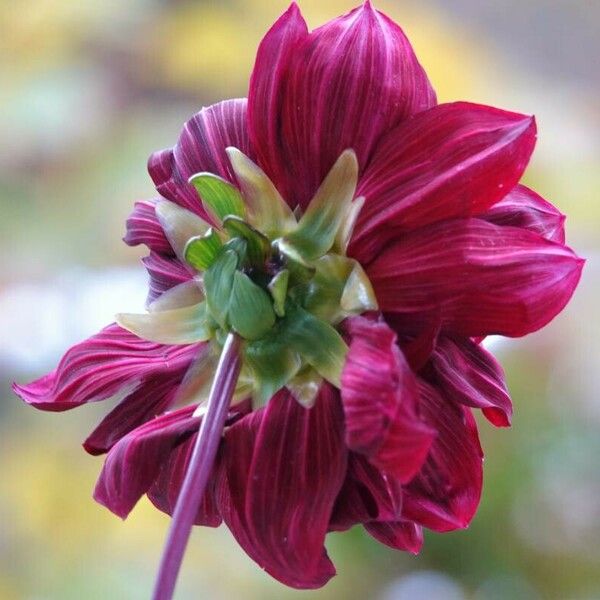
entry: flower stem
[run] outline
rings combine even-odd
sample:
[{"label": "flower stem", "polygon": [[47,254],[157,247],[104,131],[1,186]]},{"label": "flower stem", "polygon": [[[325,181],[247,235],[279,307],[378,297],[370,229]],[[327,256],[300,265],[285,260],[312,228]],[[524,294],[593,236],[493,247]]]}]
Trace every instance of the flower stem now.
[{"label": "flower stem", "polygon": [[241,367],[240,347],[241,341],[237,335],[230,333],[227,338],[222,351],[209,395],[207,410],[202,421],[187,471],[176,504],[154,589],[153,600],[171,600],[185,550],[196,515],[210,475],[225,423],[231,399],[233,395]]}]

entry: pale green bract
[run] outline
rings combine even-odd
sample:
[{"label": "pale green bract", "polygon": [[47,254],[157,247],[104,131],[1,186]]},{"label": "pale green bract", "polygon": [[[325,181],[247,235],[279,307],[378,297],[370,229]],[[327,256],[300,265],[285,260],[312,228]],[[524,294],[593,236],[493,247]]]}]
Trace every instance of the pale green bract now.
[{"label": "pale green bract", "polygon": [[234,398],[242,399],[251,395],[255,407],[262,405],[285,385],[303,406],[309,407],[313,404],[323,379],[338,387],[348,348],[335,326],[348,317],[377,309],[377,302],[369,280],[359,263],[345,255],[364,198],[355,198],[359,164],[353,151],[348,149],[341,155],[298,220],[264,172],[239,150],[228,147],[227,153],[240,188],[212,173],[200,173],[189,178],[199,195],[199,212],[207,215],[214,225],[210,225],[197,215],[168,201],[159,201],[156,213],[175,254],[197,273],[194,278],[167,291],[149,306],[147,315],[118,315],[118,323],[142,338],[165,344],[209,343],[189,369],[180,387],[178,402],[202,401],[207,395],[221,345],[229,332],[236,332],[243,340],[243,363]]}]

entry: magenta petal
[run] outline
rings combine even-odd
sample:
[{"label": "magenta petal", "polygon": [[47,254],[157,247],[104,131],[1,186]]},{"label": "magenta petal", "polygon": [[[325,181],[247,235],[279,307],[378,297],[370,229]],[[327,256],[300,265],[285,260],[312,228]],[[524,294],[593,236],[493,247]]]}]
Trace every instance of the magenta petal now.
[{"label": "magenta petal", "polygon": [[142,261],[150,277],[149,284],[149,291],[147,299],[148,304],[152,302],[166,291],[193,278],[192,272],[185,267],[177,258],[168,256],[151,251],[149,255],[141,260]]},{"label": "magenta petal", "polygon": [[323,546],[333,506],[346,473],[347,453],[343,441],[343,417],[338,394],[330,385],[324,385],[313,407],[309,410],[300,406],[287,391],[281,391],[262,409],[243,418],[229,428],[225,435],[223,458],[225,475],[220,482],[219,505],[224,520],[244,550],[272,576],[289,586],[302,589],[322,587],[336,572]]},{"label": "magenta petal", "polygon": [[108,454],[94,492],[94,498],[118,516],[125,518],[133,508],[142,495],[146,493],[157,477],[162,463],[168,459],[171,451],[199,428],[200,419],[192,416],[196,406],[189,406],[177,411],[160,416],[134,430],[124,437],[112,448]]},{"label": "magenta petal", "polygon": [[365,457],[355,453],[350,453],[346,477],[335,504],[329,526],[330,531],[343,531],[359,523],[366,523],[372,521],[394,521],[398,519],[401,512],[402,492],[400,482],[394,478],[387,476],[369,463]]},{"label": "magenta petal", "polygon": [[[269,147],[269,155],[264,157],[266,171],[273,176],[291,205],[306,205],[336,160],[345,149],[352,148],[357,154],[361,167],[365,166],[381,135],[411,115],[435,104],[435,94],[406,37],[399,27],[384,15],[374,10],[369,2],[360,7],[332,21],[306,35],[305,26],[296,8],[292,7],[269,33],[261,46],[249,96],[251,124],[256,145]],[[264,128],[264,133],[255,130],[260,127]]]},{"label": "magenta petal", "polygon": [[414,554],[418,554],[423,544],[423,535],[421,526],[411,521],[397,521],[395,522],[373,522],[365,524],[365,529],[369,534],[380,542],[394,549],[403,550],[410,552]]},{"label": "magenta petal", "polygon": [[168,346],[145,341],[113,323],[91,338],[74,346],[63,356],[56,370],[25,386],[14,385],[14,390],[23,400],[39,409],[51,411],[61,411],[73,408],[88,402],[103,400],[126,390],[130,393],[153,377],[177,374],[186,368],[198,351],[199,345],[177,346]]},{"label": "magenta petal", "polygon": [[367,198],[356,225],[351,254],[363,262],[372,258],[385,243],[402,232],[449,218],[468,217],[482,212],[502,198],[516,185],[523,173],[534,147],[536,134],[534,118],[481,105],[459,102],[437,106],[410,119],[388,134],[378,147],[359,185],[357,194]]},{"label": "magenta petal", "polygon": [[438,388],[443,390],[446,398],[468,406],[483,409],[484,414],[494,425],[503,427],[510,426],[512,411],[512,403],[505,383],[503,370],[492,355],[479,345],[467,338],[445,336],[440,338],[431,359],[430,365],[433,378]]},{"label": "magenta petal", "polygon": [[152,419],[166,410],[174,399],[175,392],[188,367],[185,363],[179,371],[165,376],[149,377],[144,383],[120,402],[101,422],[85,441],[83,445],[86,451],[94,456],[107,452],[123,437],[135,428]]},{"label": "magenta petal", "polygon": [[126,234],[124,238],[125,243],[131,246],[144,244],[151,250],[169,255],[173,254],[172,249],[155,214],[155,207],[158,200],[143,200],[135,203],[134,209],[126,221]]},{"label": "magenta petal", "polygon": [[352,339],[342,375],[342,396],[346,427],[346,444],[352,450],[365,454],[375,466],[391,474],[403,482],[410,480],[418,470],[426,456],[432,439],[432,431],[418,418],[416,409],[418,393],[416,379],[396,343],[396,334],[383,322],[376,322],[360,317],[347,320],[347,329]]},{"label": "magenta petal", "polygon": [[522,185],[517,185],[512,191],[501,200],[478,217],[495,224],[517,227],[530,230],[549,240],[562,244],[565,240],[564,222],[566,217],[552,205],[532,190]]},{"label": "magenta petal", "polygon": [[248,120],[252,145],[255,149],[260,164],[272,180],[279,184],[286,182],[286,164],[281,160],[282,143],[286,143],[281,138],[282,105],[283,99],[282,90],[287,77],[290,61],[299,44],[308,34],[307,26],[295,2],[289,8],[275,23],[264,37],[258,49],[254,69],[251,77],[248,98]]},{"label": "magenta petal", "polygon": [[433,443],[428,457],[419,473],[404,489],[403,516],[429,528],[439,531],[447,531],[467,526],[475,513],[480,499],[482,484],[482,464],[483,456],[478,438],[476,424],[468,408],[453,403],[443,398],[436,389],[422,381],[420,387],[421,393],[420,404],[424,418],[429,425],[437,430],[438,435]]},{"label": "magenta petal", "polygon": [[396,313],[411,326],[426,326],[439,319],[443,330],[455,332],[465,336],[481,336],[496,334],[518,337],[534,331],[545,325],[563,309],[573,293],[579,280],[583,263],[568,247],[551,242],[530,231],[516,228],[499,226],[477,219],[466,219],[441,222],[408,234],[380,254],[367,270],[382,311]]},{"label": "magenta petal", "polygon": [[174,148],[160,151],[152,154],[148,162],[148,169],[159,193],[164,197],[194,212],[209,221],[209,218],[202,206],[195,188],[188,183],[189,176],[201,172],[211,172],[234,182],[234,178],[225,149],[230,146],[236,147],[246,154],[251,155],[247,132],[246,115],[246,99],[237,99],[224,101],[203,109],[185,124],[179,139]]}]

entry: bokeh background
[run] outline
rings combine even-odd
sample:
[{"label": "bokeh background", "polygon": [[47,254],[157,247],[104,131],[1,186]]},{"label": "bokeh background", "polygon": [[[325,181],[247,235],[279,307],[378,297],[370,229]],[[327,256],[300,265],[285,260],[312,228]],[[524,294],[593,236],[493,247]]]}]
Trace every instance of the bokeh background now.
[{"label": "bokeh background", "polygon": [[[201,107],[223,98],[245,95],[256,46],[271,23],[286,7],[284,0],[78,0],[0,0],[0,599],[148,599],[169,520],[143,500],[125,523],[92,501],[91,494],[102,460],[87,456],[79,445],[107,408],[98,404],[60,415],[37,412],[22,405],[10,392],[11,380],[27,381],[51,368],[65,349],[108,323],[115,312],[141,309],[147,278],[138,261],[143,252],[121,244],[125,219],[135,200],[154,195],[145,167],[149,152],[173,144],[184,120]],[[600,4],[583,0],[377,0],[376,5],[396,19],[409,35],[442,101],[468,99],[537,115],[540,134],[536,153],[525,179],[568,215],[568,240],[588,261],[580,287],[568,309],[544,331],[523,339],[494,343],[494,350],[505,366],[516,409],[512,430],[497,430],[481,422],[481,434],[486,456],[486,483],[480,510],[469,531],[429,536],[418,558],[387,550],[356,530],[328,536],[328,547],[340,574],[323,590],[303,593],[288,590],[271,580],[243,554],[226,529],[194,531],[180,581],[178,598],[444,600],[600,599],[600,318],[599,225],[600,121]],[[304,0],[300,3],[312,27],[349,9],[359,0]]]}]

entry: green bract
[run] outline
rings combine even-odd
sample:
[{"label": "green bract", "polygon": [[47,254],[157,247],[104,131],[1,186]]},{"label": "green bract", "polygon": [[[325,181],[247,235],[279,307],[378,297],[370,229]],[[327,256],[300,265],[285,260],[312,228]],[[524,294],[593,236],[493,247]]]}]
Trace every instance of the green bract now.
[{"label": "green bract", "polygon": [[197,400],[206,397],[220,348],[230,331],[243,338],[243,364],[236,391],[236,399],[252,396],[255,407],[263,404],[285,385],[302,405],[311,406],[324,379],[338,387],[348,347],[335,327],[346,317],[378,308],[371,285],[359,263],[345,255],[355,221],[365,199],[354,199],[359,164],[353,151],[346,150],[336,162],[303,214],[297,219],[264,172],[239,150],[228,147],[227,152],[240,187],[210,173],[201,173],[191,177],[190,182],[197,190],[204,211],[216,225],[216,229],[191,212],[167,201],[160,201],[155,211],[176,254],[198,273],[195,278],[166,292],[152,304],[146,315],[120,315],[117,322],[141,337],[161,343],[182,344],[209,341],[209,345],[189,370],[180,388],[181,402],[193,396]]}]

